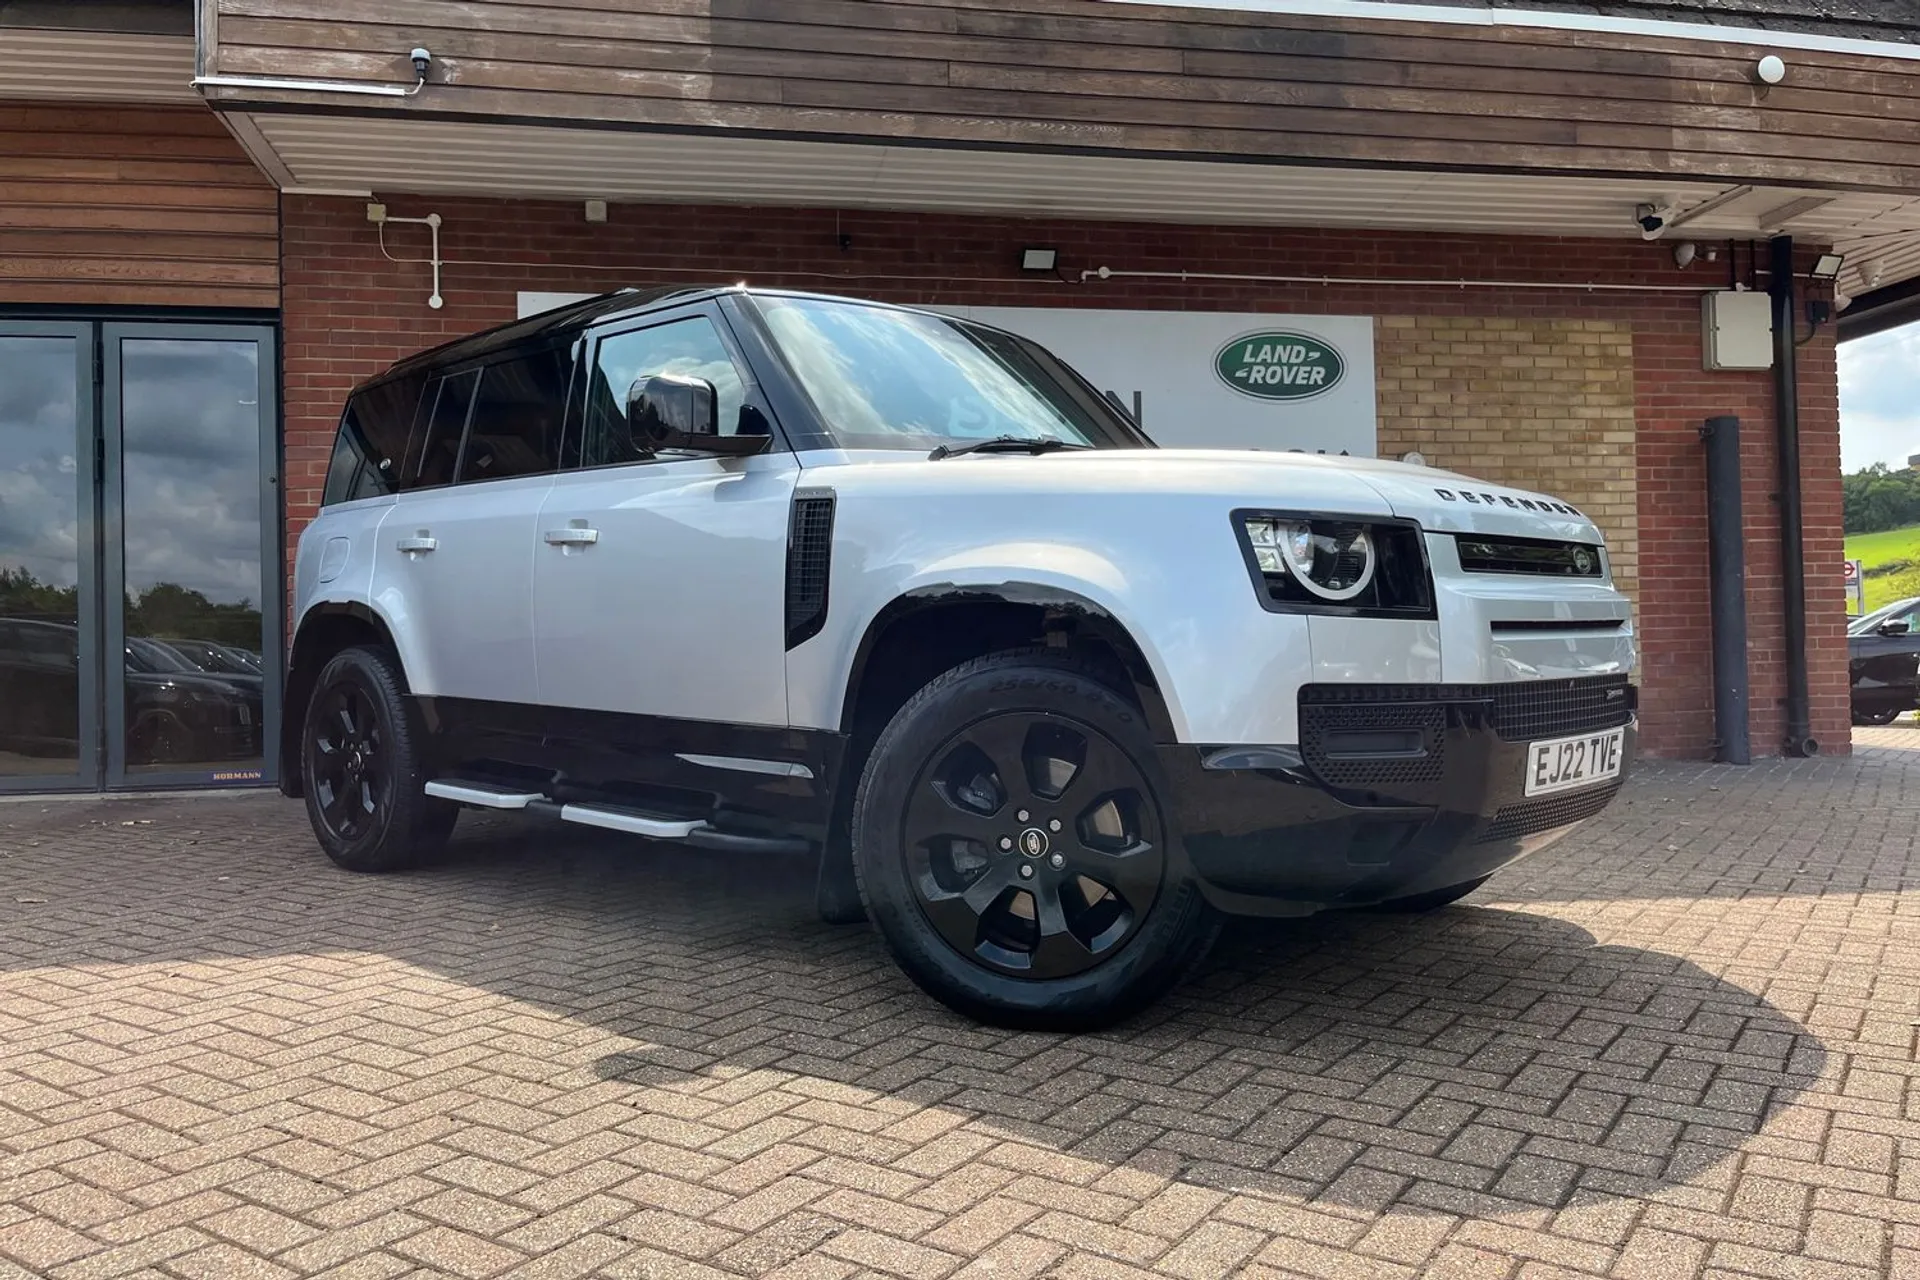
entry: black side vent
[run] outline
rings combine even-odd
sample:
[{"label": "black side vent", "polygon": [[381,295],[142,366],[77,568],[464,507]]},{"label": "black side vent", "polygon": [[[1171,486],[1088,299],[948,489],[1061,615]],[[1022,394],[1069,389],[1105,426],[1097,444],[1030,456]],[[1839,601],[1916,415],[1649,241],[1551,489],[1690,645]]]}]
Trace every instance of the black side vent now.
[{"label": "black side vent", "polygon": [[786,598],[786,645],[789,650],[819,634],[827,618],[835,501],[832,493],[804,493],[797,494],[792,506],[787,565]]}]

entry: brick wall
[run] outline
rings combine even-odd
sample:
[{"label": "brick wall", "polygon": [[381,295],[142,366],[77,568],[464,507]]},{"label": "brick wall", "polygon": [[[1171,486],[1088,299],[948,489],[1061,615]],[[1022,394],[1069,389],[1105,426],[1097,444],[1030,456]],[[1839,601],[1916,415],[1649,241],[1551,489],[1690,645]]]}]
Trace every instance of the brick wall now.
[{"label": "brick wall", "polygon": [[1417,449],[1431,465],[1550,493],[1581,508],[1604,532],[1621,589],[1637,597],[1639,571],[1633,339],[1629,324],[1611,319],[1536,319],[1507,316],[1387,316],[1375,326],[1380,453],[1390,457]]},{"label": "brick wall", "polygon": [[[815,210],[614,206],[608,224],[586,225],[576,203],[392,199],[395,215],[442,214],[444,310],[429,310],[424,228],[389,227],[386,258],[359,201],[287,196],[282,211],[288,533],[295,538],[316,505],[338,409],[351,386],[403,354],[512,318],[518,290],[591,291],[651,283],[757,281],[916,303],[1210,309],[1378,316],[1383,450],[1418,446],[1436,462],[1557,493],[1596,508],[1638,575],[1646,749],[1662,755],[1705,755],[1712,740],[1701,420],[1725,412],[1743,417],[1755,750],[1775,752],[1784,734],[1776,468],[1769,375],[1702,372],[1698,296],[1687,292],[1597,292],[1588,283],[1687,286],[1722,278],[1725,263],[1675,270],[1664,246],[1615,241],[1133,225]],[[1837,388],[1830,328],[1802,349],[1802,455],[1805,480],[1815,734],[1830,751],[1848,743],[1843,605],[1838,575],[1817,570],[1841,561]],[[1084,267],[1311,276],[1502,280],[1568,284],[1565,290],[1118,279],[1084,285],[1023,275],[1012,266],[1019,246],[1057,245],[1070,280]]]}]

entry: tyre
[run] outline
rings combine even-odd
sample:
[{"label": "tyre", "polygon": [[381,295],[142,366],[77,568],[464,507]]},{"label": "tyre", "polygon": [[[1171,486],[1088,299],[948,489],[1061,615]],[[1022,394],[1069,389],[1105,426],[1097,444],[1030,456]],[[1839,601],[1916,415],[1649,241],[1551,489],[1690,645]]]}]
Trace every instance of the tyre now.
[{"label": "tyre", "polygon": [[866,912],[902,969],[929,994],[965,1016],[1004,1026],[1059,1030],[1096,1028],[1123,1019],[1155,1001],[1203,956],[1219,929],[1193,878],[1171,821],[1151,737],[1139,711],[1074,661],[1045,653],[1014,653],[982,658],[941,675],[910,700],[883,730],[861,776],[852,819],[854,866]]},{"label": "tyre", "polygon": [[1869,712],[1865,711],[1855,711],[1852,716],[1853,724],[1862,725],[1883,726],[1891,723],[1902,713],[1897,709],[1882,709]]},{"label": "tyre", "polygon": [[443,846],[456,823],[459,807],[424,795],[426,780],[419,745],[425,736],[396,658],[383,648],[354,647],[337,654],[319,674],[303,725],[301,762],[307,811],[322,848],[336,864],[353,871],[382,872],[408,867]]},{"label": "tyre", "polygon": [[1388,900],[1377,905],[1373,910],[1398,913],[1420,913],[1432,911],[1451,904],[1468,895],[1486,883],[1490,876],[1483,876],[1463,883],[1417,895]]},{"label": "tyre", "polygon": [[160,710],[145,714],[134,725],[129,735],[131,762],[148,765],[184,764],[194,760],[196,754],[191,745],[191,732],[171,711]]}]

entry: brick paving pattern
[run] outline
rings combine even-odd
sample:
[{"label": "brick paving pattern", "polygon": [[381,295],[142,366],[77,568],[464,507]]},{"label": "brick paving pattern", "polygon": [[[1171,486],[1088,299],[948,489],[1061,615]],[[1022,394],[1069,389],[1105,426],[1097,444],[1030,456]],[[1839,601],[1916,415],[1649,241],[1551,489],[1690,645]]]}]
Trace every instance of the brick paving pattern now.
[{"label": "brick paving pattern", "polygon": [[470,1277],[1085,1278],[1817,1278],[1920,1277],[1920,1102],[1914,1054],[1920,985],[1920,728],[1867,731],[1854,760],[1648,768],[1607,816],[1450,909],[1422,918],[1357,915],[1235,927],[1198,979],[1140,1022],[1101,1036],[1021,1035],[964,1024],[911,989],[864,930],[815,923],[804,869],[773,861],[723,861],[564,830],[471,822],[438,865],[399,877],[351,877],[324,862],[296,806],[268,796],[0,804],[0,1277]]}]

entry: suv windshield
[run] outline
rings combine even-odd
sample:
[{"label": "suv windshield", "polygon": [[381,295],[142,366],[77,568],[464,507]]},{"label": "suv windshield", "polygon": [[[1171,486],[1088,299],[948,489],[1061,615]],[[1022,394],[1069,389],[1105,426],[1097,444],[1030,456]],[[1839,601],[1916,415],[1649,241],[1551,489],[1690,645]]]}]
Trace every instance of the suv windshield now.
[{"label": "suv windshield", "polygon": [[1850,620],[1847,635],[1852,636],[1863,636],[1872,633],[1882,624],[1888,621],[1905,618],[1908,614],[1916,612],[1916,607],[1920,605],[1920,598],[1907,598],[1882,607],[1860,617]]},{"label": "suv windshield", "polygon": [[1145,448],[1152,443],[1072,370],[1031,342],[997,330],[934,315],[849,302],[761,295],[756,300],[770,333],[841,448],[925,450],[1004,438],[1084,448]]}]

